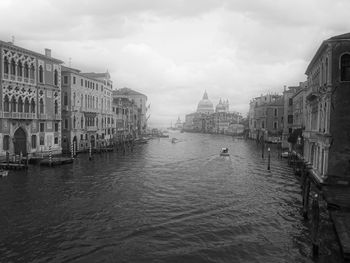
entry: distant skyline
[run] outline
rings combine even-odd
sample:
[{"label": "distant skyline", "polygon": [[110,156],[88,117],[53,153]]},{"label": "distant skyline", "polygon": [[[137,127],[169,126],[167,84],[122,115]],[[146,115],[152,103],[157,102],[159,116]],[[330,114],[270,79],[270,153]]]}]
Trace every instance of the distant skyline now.
[{"label": "distant skyline", "polygon": [[0,0],[1,17],[0,40],[11,41],[14,35],[16,45],[38,52],[43,53],[45,48],[51,48],[53,57],[63,60],[68,67],[71,60],[71,66],[86,72],[104,72],[108,70],[114,83],[114,88],[128,87],[146,95],[151,106],[150,125],[167,127],[179,117],[184,120],[184,115],[195,111],[198,103],[206,90],[215,107],[220,98],[229,100],[231,110],[247,113],[250,99],[264,93],[283,92],[283,86],[294,86],[306,80],[304,73],[308,64],[323,40],[333,36],[349,32],[349,20],[350,0],[312,0],[280,1],[264,0],[259,1],[219,0],[147,0],[141,1],[131,0],[125,1],[101,0],[97,1],[45,0]]}]

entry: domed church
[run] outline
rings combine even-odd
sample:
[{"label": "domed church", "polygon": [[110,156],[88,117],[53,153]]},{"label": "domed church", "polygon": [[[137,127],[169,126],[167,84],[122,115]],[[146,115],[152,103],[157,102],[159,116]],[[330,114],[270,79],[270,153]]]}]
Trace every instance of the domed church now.
[{"label": "domed church", "polygon": [[214,109],[213,104],[208,98],[207,92],[205,90],[205,92],[202,99],[198,104],[197,111],[197,113],[201,113],[208,114],[214,113]]}]

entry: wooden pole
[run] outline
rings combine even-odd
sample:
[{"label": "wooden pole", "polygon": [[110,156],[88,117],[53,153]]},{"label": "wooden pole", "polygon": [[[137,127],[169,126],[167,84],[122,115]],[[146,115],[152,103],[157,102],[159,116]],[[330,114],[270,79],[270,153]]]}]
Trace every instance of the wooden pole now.
[{"label": "wooden pole", "polygon": [[318,196],[319,195],[315,194],[312,204],[312,242],[313,252],[313,256],[316,257],[318,256],[319,247],[318,243],[318,239],[319,221],[319,205]]},{"label": "wooden pole", "polygon": [[92,158],[92,154],[91,143],[90,141],[89,148],[89,159],[91,162]]},{"label": "wooden pole", "polygon": [[51,168],[52,164],[52,155],[51,146],[49,146],[49,165]]},{"label": "wooden pole", "polygon": [[270,146],[268,149],[268,165],[267,170],[271,171],[270,170]]},{"label": "wooden pole", "polygon": [[309,178],[306,178],[305,182],[305,186],[303,198],[303,215],[304,219],[308,219],[308,210],[309,202],[310,186],[310,182]]}]

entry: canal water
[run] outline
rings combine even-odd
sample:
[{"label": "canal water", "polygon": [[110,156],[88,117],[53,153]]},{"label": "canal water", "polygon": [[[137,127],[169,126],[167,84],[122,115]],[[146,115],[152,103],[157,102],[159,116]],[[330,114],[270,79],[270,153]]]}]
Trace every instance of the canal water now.
[{"label": "canal water", "polygon": [[[183,133],[171,133],[169,138],[153,139],[147,144],[138,145],[124,155],[118,152],[98,154],[90,162],[87,155],[80,154],[74,164],[54,168],[32,167],[26,172],[10,172],[7,178],[0,178],[0,262],[314,262],[311,255],[310,225],[302,219],[300,211],[301,205],[300,184],[285,160],[277,159],[277,153],[273,148],[271,156],[271,172],[267,171],[267,158],[262,159],[255,142],[233,139],[227,136]],[[329,256],[327,262],[336,262],[339,258],[335,248],[328,246],[322,253]],[[335,243],[331,226],[327,224],[322,231],[327,243]],[[220,147],[229,147],[230,157],[219,157]],[[172,137],[178,138],[177,144],[170,141]]]}]

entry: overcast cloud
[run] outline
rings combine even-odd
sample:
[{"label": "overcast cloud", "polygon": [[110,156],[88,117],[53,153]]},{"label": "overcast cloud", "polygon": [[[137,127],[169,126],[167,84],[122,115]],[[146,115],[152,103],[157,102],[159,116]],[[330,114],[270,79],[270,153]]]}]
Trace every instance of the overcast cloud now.
[{"label": "overcast cloud", "polygon": [[75,0],[1,0],[0,39],[4,41],[11,41],[11,37],[15,35],[15,44],[42,53],[45,48],[51,48],[53,57],[63,60],[67,64],[71,57],[71,66],[85,71],[110,72],[116,88],[128,87],[141,92],[148,96],[148,102],[151,103],[150,124],[168,126],[180,116],[183,121],[185,115],[194,111],[205,90],[207,90],[210,100],[216,105],[221,98],[230,100],[230,109],[246,114],[250,98],[269,92],[282,92],[284,85],[293,86],[304,80],[306,67],[322,41],[332,36],[349,32],[350,24],[349,16],[350,0],[296,0],[292,1],[274,0],[193,0],[189,1],[181,0],[100,0],[96,1],[88,0],[81,1]]}]

